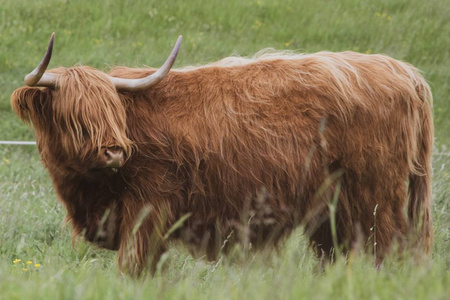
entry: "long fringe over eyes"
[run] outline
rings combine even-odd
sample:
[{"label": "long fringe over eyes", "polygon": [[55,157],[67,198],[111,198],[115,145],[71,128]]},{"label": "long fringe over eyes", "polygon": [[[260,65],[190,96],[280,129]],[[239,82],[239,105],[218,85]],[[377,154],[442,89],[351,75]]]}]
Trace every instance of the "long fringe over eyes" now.
[{"label": "long fringe over eyes", "polygon": [[58,89],[54,93],[54,99],[58,99],[52,104],[54,113],[53,122],[56,127],[58,132],[64,132],[68,134],[66,138],[62,140],[63,146],[70,155],[74,156],[88,149],[96,149],[99,151],[103,147],[119,146],[124,149],[126,155],[131,155],[131,142],[126,136],[126,118],[125,109],[113,85],[105,75],[104,73],[89,67],[78,67],[76,68],[59,68],[50,71],[60,75],[57,84]]}]

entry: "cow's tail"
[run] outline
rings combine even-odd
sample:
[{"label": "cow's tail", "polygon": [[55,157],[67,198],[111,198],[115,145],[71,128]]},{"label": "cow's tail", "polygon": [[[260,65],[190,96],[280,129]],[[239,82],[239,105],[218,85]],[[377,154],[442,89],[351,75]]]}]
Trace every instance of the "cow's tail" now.
[{"label": "cow's tail", "polygon": [[416,167],[409,175],[409,185],[408,189],[409,195],[408,212],[409,226],[413,244],[415,246],[426,253],[431,251],[433,240],[433,230],[431,208],[432,189],[431,184],[432,168],[431,164],[434,133],[432,117],[432,97],[430,89],[428,85],[419,74],[418,76],[419,81],[416,86],[416,91],[421,101],[419,112],[419,120],[417,135],[417,149],[414,163]]}]

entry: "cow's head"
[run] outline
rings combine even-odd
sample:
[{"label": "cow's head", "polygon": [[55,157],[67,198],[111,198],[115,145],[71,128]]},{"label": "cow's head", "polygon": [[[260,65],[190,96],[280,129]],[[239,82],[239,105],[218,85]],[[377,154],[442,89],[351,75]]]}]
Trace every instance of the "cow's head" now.
[{"label": "cow's head", "polygon": [[33,124],[39,149],[44,163],[56,166],[63,171],[75,172],[81,175],[89,175],[95,178],[99,172],[106,174],[114,174],[118,168],[122,167],[132,152],[133,142],[127,137],[126,114],[126,105],[119,96],[119,91],[125,91],[132,92],[145,90],[150,88],[162,80],[169,71],[175,61],[181,42],[180,36],[170,56],[161,68],[149,76],[141,79],[128,79],[112,77],[98,70],[88,67],[58,68],[45,72],[51,57],[54,38],[53,33],[46,53],[40,64],[29,74],[25,78],[26,87],[19,88],[12,94],[11,103],[14,110],[23,121]]}]

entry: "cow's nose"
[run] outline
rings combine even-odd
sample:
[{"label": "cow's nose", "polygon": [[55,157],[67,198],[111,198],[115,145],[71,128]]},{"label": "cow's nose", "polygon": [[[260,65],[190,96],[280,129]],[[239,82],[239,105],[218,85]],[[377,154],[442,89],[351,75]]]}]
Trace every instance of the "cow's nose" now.
[{"label": "cow's nose", "polygon": [[102,150],[101,157],[105,164],[105,167],[112,168],[118,168],[123,166],[124,162],[124,158],[123,151],[121,148],[117,147],[112,147],[108,148],[103,148]]}]

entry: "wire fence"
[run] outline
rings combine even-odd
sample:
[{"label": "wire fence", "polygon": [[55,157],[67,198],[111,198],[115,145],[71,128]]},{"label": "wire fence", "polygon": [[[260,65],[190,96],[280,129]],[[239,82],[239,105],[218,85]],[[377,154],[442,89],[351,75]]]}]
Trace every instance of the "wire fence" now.
[{"label": "wire fence", "polygon": [[[0,145],[36,145],[36,142],[34,141],[0,141]],[[436,152],[432,154],[438,156],[450,156],[450,151],[449,153],[443,152]]]},{"label": "wire fence", "polygon": [[0,145],[36,145],[36,142],[34,141],[0,141]]},{"label": "wire fence", "polygon": [[442,156],[450,156],[450,153],[433,153],[433,155]]}]

